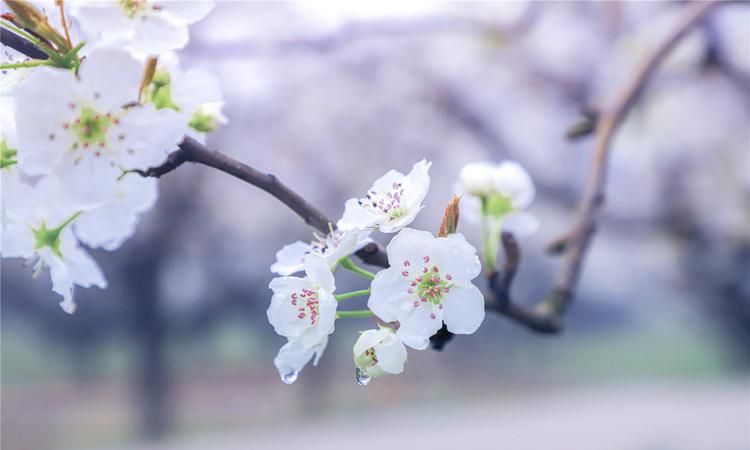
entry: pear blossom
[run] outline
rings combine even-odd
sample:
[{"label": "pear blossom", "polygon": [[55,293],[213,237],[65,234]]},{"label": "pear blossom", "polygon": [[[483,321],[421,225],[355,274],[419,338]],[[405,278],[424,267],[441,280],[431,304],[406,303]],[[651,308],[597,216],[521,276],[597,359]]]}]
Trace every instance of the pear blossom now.
[{"label": "pear blossom", "polygon": [[170,151],[175,150],[184,133],[178,117],[170,110],[156,111],[153,105],[122,107],[136,98],[142,70],[141,65],[125,51],[110,49],[96,49],[82,62],[77,78],[71,71],[49,68],[34,71],[16,90],[16,121],[18,145],[25,150],[18,155],[19,168],[30,175],[43,175],[56,172],[72,194],[71,201],[76,201],[81,208],[89,208],[103,203],[117,195],[117,179],[124,170],[149,168],[162,162]]},{"label": "pear blossom", "polygon": [[396,334],[406,345],[419,350],[427,348],[429,339],[445,323],[449,331],[458,334],[470,334],[476,331],[484,319],[484,296],[470,281],[479,275],[481,267],[475,248],[468,243],[462,234],[458,233],[436,238],[429,232],[405,228],[386,246],[390,267],[377,273],[372,283],[368,307],[379,318],[385,322],[398,321],[400,325]]},{"label": "pear blossom", "polygon": [[35,275],[40,273],[45,266],[49,268],[52,281],[52,290],[64,298],[59,304],[66,313],[73,314],[76,305],[73,300],[73,289],[75,285],[85,287],[96,286],[104,289],[107,284],[97,264],[79,245],[73,234],[70,224],[77,218],[78,214],[70,210],[70,202],[60,197],[61,189],[60,180],[55,177],[44,177],[38,181],[34,187],[5,176],[7,171],[3,170],[3,204],[2,257],[24,257],[33,268]]},{"label": "pear blossom", "polygon": [[315,240],[308,243],[299,241],[286,245],[276,253],[276,261],[271,267],[272,272],[286,276],[304,270],[305,257],[309,254],[314,254],[324,258],[328,265],[332,267],[342,258],[350,255],[359,250],[372,241],[369,237],[370,232],[366,230],[356,230],[345,232],[337,229],[324,236],[316,236]]},{"label": "pear blossom", "polygon": [[115,197],[102,205],[86,211],[75,221],[74,228],[76,236],[85,244],[91,247],[99,247],[110,251],[115,250],[134,234],[139,217],[142,213],[152,208],[156,201],[158,195],[157,188],[157,180],[152,178],[146,178],[134,173],[127,173],[117,181],[117,191]]},{"label": "pear blossom", "polygon": [[388,327],[379,328],[362,332],[353,347],[354,360],[357,368],[357,379],[360,384],[366,384],[369,379],[389,374],[398,374],[402,372],[407,358],[406,348],[394,330]]},{"label": "pear blossom", "polygon": [[187,27],[207,16],[214,7],[214,2],[209,0],[193,1],[184,1],[172,0],[166,1],[134,0],[100,1],[74,3],[74,15],[81,28],[82,35],[86,38],[95,40],[108,45],[126,45],[133,50],[155,55],[168,51],[184,47],[189,39]]},{"label": "pear blossom", "polygon": [[422,208],[422,202],[429,188],[430,180],[428,173],[431,163],[423,160],[416,163],[408,175],[404,175],[396,170],[391,170],[375,182],[364,198],[349,199],[346,203],[344,214],[337,226],[343,230],[362,229],[378,229],[382,232],[389,233],[394,233],[411,223]]},{"label": "pear blossom", "polygon": [[534,232],[538,227],[538,222],[535,217],[522,211],[532,203],[535,195],[535,189],[530,177],[521,165],[512,161],[504,161],[497,165],[485,162],[470,163],[463,167],[459,176],[459,191],[469,194],[468,202],[471,209],[480,210],[483,217],[496,220],[503,229],[519,235],[527,235]]},{"label": "pear blossom", "polygon": [[304,265],[306,277],[302,278],[287,276],[273,279],[269,285],[273,292],[270,306],[267,311],[268,318],[277,333],[288,338],[299,338],[301,345],[308,349],[318,346],[329,334],[333,332],[336,315],[337,301],[334,297],[335,283],[333,275],[328,264],[322,257],[311,254],[306,257]]},{"label": "pear blossom", "polygon": [[168,108],[178,112],[184,124],[188,126],[186,130],[187,134],[201,141],[205,141],[205,134],[212,131],[229,121],[221,111],[224,104],[218,77],[209,71],[201,68],[180,69],[176,55],[171,52],[159,58],[158,67],[150,84],[144,93],[144,101],[153,103],[157,109]]},{"label": "pear blossom", "polygon": [[328,336],[326,335],[319,341],[310,347],[306,347],[303,343],[301,338],[289,338],[287,343],[281,347],[276,358],[274,359],[274,363],[278,371],[282,381],[287,384],[291,384],[295,382],[301,370],[313,359],[313,366],[316,366],[326,347],[328,342]]}]

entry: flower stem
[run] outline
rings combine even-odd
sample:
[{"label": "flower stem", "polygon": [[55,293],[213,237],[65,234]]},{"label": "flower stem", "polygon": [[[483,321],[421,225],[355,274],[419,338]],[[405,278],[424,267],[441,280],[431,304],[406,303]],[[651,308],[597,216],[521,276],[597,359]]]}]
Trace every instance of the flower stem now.
[{"label": "flower stem", "polygon": [[373,312],[369,310],[351,310],[347,311],[337,311],[337,318],[360,318],[373,317],[375,316]]},{"label": "flower stem", "polygon": [[500,219],[486,215],[482,217],[483,240],[485,269],[488,273],[494,271],[496,267],[497,254],[500,242]]},{"label": "flower stem", "polygon": [[348,256],[339,260],[339,264],[344,268],[357,274],[365,278],[372,280],[375,278],[375,274],[364,269],[355,264]]},{"label": "flower stem", "polygon": [[337,301],[341,301],[360,296],[364,296],[369,295],[371,291],[369,287],[368,289],[359,290],[341,294],[335,295],[334,296]]},{"label": "flower stem", "polygon": [[17,63],[0,64],[0,70],[25,68],[41,66],[46,65],[50,65],[50,62],[47,60],[31,60],[29,61],[25,61]]}]

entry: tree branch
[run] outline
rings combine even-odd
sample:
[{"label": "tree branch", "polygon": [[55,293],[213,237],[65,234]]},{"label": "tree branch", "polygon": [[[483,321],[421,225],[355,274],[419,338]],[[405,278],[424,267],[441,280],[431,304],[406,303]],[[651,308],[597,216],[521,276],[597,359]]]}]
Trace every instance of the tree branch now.
[{"label": "tree branch", "polygon": [[[558,245],[565,257],[551,293],[531,311],[511,302],[510,289],[520,261],[520,250],[514,237],[508,233],[502,234],[502,244],[507,259],[502,272],[490,274],[488,279],[492,295],[487,299],[487,309],[494,311],[534,331],[542,333],[556,333],[562,330],[562,317],[571,304],[574,290],[578,280],[585,255],[592,238],[598,214],[603,204],[606,173],[612,139],[616,130],[657,68],[685,34],[720,0],[690,4],[678,25],[635,72],[631,80],[614,100],[611,107],[600,110],[596,123],[595,151],[592,157],[589,179],[580,201],[575,224]],[[144,176],[160,177],[176,169],[186,162],[203,164],[233,176],[267,192],[282,202],[311,226],[324,233],[328,233],[331,222],[324,214],[282,183],[273,175],[264,173],[214,150],[209,149],[194,139],[186,136],[178,150],[172,153],[164,164],[138,173]],[[388,267],[386,254],[380,246],[372,243],[356,253],[366,263],[382,267]],[[2,43],[32,57],[38,56],[26,41],[3,30]]]}]

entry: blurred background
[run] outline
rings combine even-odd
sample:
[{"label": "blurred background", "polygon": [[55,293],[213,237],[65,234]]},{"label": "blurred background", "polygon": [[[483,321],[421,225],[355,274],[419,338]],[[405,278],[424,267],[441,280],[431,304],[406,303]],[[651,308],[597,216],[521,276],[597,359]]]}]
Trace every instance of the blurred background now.
[{"label": "blurred background", "polygon": [[[294,386],[281,383],[272,361],[283,341],[267,322],[269,267],[281,245],[311,236],[300,219],[267,194],[206,167],[186,166],[162,179],[158,206],[144,217],[135,236],[115,253],[93,252],[109,280],[109,290],[77,290],[78,311],[72,318],[62,313],[45,277],[33,281],[19,260],[2,260],[2,448],[6,450],[81,449],[241,449],[296,448],[485,449],[748,450],[750,441],[750,8],[736,3],[717,8],[669,57],[616,136],[605,210],[562,336],[538,336],[499,316],[489,314],[477,334],[457,337],[442,351],[411,351],[404,375],[378,379],[365,388],[355,385],[351,348],[358,331],[373,326],[369,319],[341,321],[318,368],[307,366]],[[540,231],[521,242],[525,258],[513,292],[521,303],[533,303],[549,289],[559,261],[544,254],[544,245],[571,225],[593,147],[591,138],[566,139],[566,131],[594,108],[610,100],[656,43],[673,28],[685,4],[660,2],[534,3],[341,2],[221,2],[209,17],[191,29],[191,43],[181,54],[183,67],[205,66],[221,77],[230,122],[209,138],[210,146],[277,176],[335,219],[341,215],[345,199],[362,194],[374,180],[392,167],[405,172],[421,157],[432,161],[432,187],[414,227],[435,231],[462,164],[475,161],[513,159],[527,167],[537,184],[537,198],[530,210],[543,222]],[[344,291],[362,287],[359,280],[342,273],[336,279]],[[479,228],[463,222],[460,228],[478,246]]]}]

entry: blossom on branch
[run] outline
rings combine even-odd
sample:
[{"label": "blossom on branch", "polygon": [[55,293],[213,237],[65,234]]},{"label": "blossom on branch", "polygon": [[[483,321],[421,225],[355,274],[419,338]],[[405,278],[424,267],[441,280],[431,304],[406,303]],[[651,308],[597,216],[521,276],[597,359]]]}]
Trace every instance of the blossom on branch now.
[{"label": "blossom on branch", "polygon": [[427,348],[429,339],[445,323],[449,331],[458,334],[470,334],[476,331],[484,319],[484,296],[470,281],[479,275],[481,267],[475,248],[468,243],[462,234],[456,233],[443,237],[435,238],[428,232],[405,228],[391,241],[387,248],[389,267],[377,273],[372,283],[368,306],[376,316],[385,322],[398,321],[400,325],[397,334],[406,345],[420,350]]},{"label": "blossom on branch", "polygon": [[73,287],[76,285],[84,287],[97,286],[105,289],[107,284],[97,264],[78,244],[74,236],[70,225],[79,215],[70,209],[68,200],[60,197],[62,190],[60,184],[60,180],[54,177],[45,177],[39,180],[33,188],[18,180],[12,180],[3,169],[3,200],[2,256],[25,258],[37,276],[44,268],[49,268],[52,281],[52,290],[61,295],[63,299],[60,304],[64,311],[71,314],[75,311],[75,304],[73,300]]},{"label": "blossom on branch", "polygon": [[170,151],[175,150],[184,133],[178,117],[172,110],[156,111],[153,105],[122,107],[136,98],[142,68],[138,62],[125,51],[111,49],[101,49],[93,51],[81,66],[78,77],[68,70],[48,68],[37,70],[16,90],[16,122],[19,148],[18,163],[20,168],[29,175],[43,175],[55,172],[72,192],[72,198],[83,208],[95,207],[117,195],[117,179],[124,170],[149,168],[162,162]]},{"label": "blossom on branch", "polygon": [[354,359],[357,370],[357,379],[360,384],[367,384],[369,379],[389,374],[399,374],[403,371],[407,358],[406,348],[392,328],[382,327],[377,330],[366,330],[360,335],[353,348]]},{"label": "blossom on branch", "polygon": [[272,272],[286,276],[304,270],[305,257],[310,254],[314,254],[324,258],[328,265],[332,267],[342,258],[346,257],[359,250],[372,241],[369,237],[370,232],[366,230],[355,230],[346,232],[339,230],[334,230],[325,236],[316,236],[316,239],[309,243],[299,241],[286,245],[276,253],[276,261],[271,267]]},{"label": "blossom on branch", "polygon": [[196,1],[181,1],[121,0],[119,1],[94,1],[74,3],[74,15],[80,25],[82,33],[85,38],[96,40],[108,45],[127,45],[133,50],[155,55],[184,47],[189,39],[187,27],[207,16],[214,6],[214,2],[206,0]]},{"label": "blossom on branch", "polygon": [[337,302],[333,295],[335,288],[335,283],[333,275],[327,263],[323,258],[316,255],[309,255],[305,260],[304,266],[306,274],[306,278],[290,277],[279,277],[272,280],[268,287],[274,291],[270,306],[267,311],[268,320],[278,334],[290,338],[301,338],[302,345],[306,348],[311,348],[317,345],[334,330],[334,323],[336,316]]},{"label": "blossom on branch", "polygon": [[429,170],[431,163],[423,160],[416,163],[408,175],[404,175],[396,170],[391,170],[376,181],[364,197],[349,199],[345,205],[345,211],[337,226],[343,230],[362,229],[376,229],[385,233],[395,233],[411,223],[422,208],[422,202],[430,186]]}]

